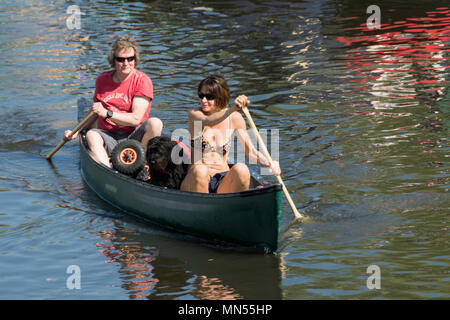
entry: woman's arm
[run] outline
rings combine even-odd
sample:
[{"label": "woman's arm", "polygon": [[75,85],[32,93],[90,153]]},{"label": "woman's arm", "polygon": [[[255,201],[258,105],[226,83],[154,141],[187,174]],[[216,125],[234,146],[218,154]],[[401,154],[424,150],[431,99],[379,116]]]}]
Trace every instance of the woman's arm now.
[{"label": "woman's arm", "polygon": [[188,115],[189,123],[196,121],[201,121],[202,125],[205,126],[211,127],[218,124],[228,118],[233,112],[237,110],[237,107],[234,105],[233,107],[229,107],[221,110],[217,112],[207,115],[202,112],[200,108],[197,108],[190,110]]},{"label": "woman's arm", "polygon": [[254,146],[247,131],[245,121],[241,114],[236,112],[233,116],[233,126],[237,133],[238,138],[244,149],[246,155],[250,160],[255,162],[258,164],[265,166],[271,169],[274,175],[280,175],[281,172],[278,161],[272,161],[272,167],[270,168],[270,163],[268,159],[259,151]]}]

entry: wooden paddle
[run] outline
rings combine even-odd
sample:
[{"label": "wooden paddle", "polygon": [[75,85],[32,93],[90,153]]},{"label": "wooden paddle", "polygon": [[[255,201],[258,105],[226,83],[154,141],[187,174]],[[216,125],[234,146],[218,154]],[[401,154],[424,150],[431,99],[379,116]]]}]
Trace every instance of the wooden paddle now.
[{"label": "wooden paddle", "polygon": [[[73,136],[75,134],[82,129],[87,122],[92,119],[92,117],[96,115],[92,110],[73,130],[72,133]],[[47,160],[50,160],[53,155],[68,141],[63,139],[46,157]]]},{"label": "wooden paddle", "polygon": [[[273,164],[273,163],[272,159],[266,147],[264,142],[261,137],[255,125],[249,112],[247,107],[246,106],[242,108],[242,110],[246,116],[251,127],[254,130],[259,144],[262,149],[264,155],[269,162],[270,166],[271,168]],[[295,206],[281,177],[282,176],[276,176],[278,182],[282,187],[282,189],[284,193],[293,212],[295,219],[300,219],[304,218],[304,216],[300,214]]]}]

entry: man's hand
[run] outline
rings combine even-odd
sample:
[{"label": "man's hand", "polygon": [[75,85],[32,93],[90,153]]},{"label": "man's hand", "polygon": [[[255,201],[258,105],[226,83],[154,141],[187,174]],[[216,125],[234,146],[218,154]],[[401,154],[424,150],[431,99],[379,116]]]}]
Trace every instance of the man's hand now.
[{"label": "man's hand", "polygon": [[63,139],[65,141],[69,141],[74,139],[78,136],[78,132],[74,134],[72,134],[72,130],[67,130],[64,132]]},{"label": "man's hand", "polygon": [[106,118],[108,110],[104,108],[101,102],[95,102],[92,106],[92,111],[97,114],[97,115],[101,117]]}]

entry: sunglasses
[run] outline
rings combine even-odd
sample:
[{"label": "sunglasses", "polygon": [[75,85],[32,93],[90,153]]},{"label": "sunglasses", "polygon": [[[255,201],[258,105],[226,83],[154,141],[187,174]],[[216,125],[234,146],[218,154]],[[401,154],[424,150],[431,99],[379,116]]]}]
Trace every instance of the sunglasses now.
[{"label": "sunglasses", "polygon": [[132,57],[115,57],[115,60],[118,62],[123,63],[126,59],[129,62],[134,61],[136,57],[134,56],[130,56]]},{"label": "sunglasses", "polygon": [[198,93],[198,96],[201,100],[206,97],[207,100],[214,100],[215,98],[216,97],[212,94],[208,94]]}]

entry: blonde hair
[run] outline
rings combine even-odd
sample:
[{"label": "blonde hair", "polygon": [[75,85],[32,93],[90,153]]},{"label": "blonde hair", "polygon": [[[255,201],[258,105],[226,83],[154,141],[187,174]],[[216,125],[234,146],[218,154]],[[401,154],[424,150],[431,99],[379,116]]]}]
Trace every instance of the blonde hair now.
[{"label": "blonde hair", "polygon": [[135,66],[139,65],[140,59],[139,48],[136,43],[136,42],[132,37],[128,36],[124,37],[121,37],[117,38],[113,44],[109,54],[108,57],[108,62],[110,63],[111,67],[115,67],[115,54],[117,50],[122,50],[126,49],[133,48],[135,53]]}]

